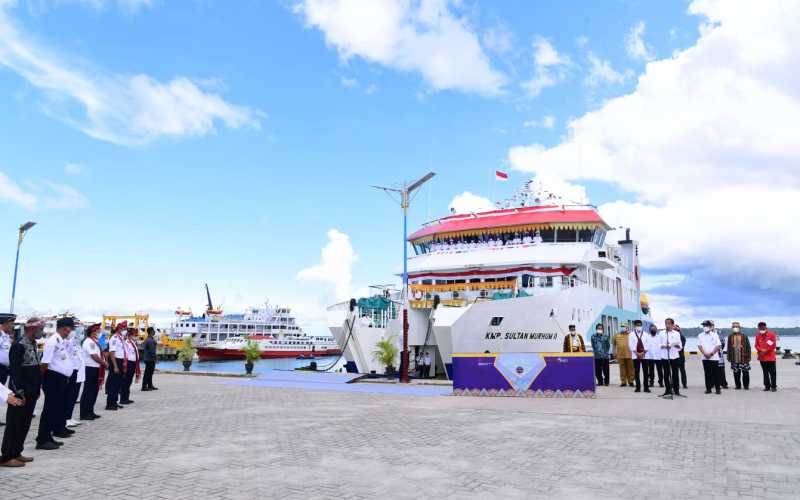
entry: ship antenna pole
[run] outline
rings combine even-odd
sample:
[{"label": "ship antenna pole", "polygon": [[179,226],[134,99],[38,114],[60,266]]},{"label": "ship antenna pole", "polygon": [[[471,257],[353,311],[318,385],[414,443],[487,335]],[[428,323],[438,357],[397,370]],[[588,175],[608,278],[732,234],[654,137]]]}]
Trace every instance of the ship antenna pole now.
[{"label": "ship antenna pole", "polygon": [[403,306],[403,346],[401,354],[401,360],[400,381],[403,383],[409,383],[409,349],[408,336],[409,332],[408,313],[408,273],[407,262],[408,258],[407,249],[407,216],[410,203],[410,194],[436,175],[435,172],[432,171],[413,182],[404,184],[402,189],[373,185],[372,187],[382,190],[388,193],[398,193],[401,197],[400,203],[403,210],[403,288],[402,292]]}]

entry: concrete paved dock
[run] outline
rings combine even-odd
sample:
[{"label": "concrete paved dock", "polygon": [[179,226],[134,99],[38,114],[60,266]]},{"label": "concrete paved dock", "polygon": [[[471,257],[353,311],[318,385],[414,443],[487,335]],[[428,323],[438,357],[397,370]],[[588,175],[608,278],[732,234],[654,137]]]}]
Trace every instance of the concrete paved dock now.
[{"label": "concrete paved dock", "polygon": [[[157,392],[133,392],[134,405],[117,413],[99,411],[103,419],[82,425],[60,451],[42,452],[27,448],[36,461],[23,469],[0,471],[0,498],[152,498],[173,499],[296,498],[383,499],[406,498],[799,498],[800,486],[800,368],[791,361],[779,361],[777,393],[761,392],[761,367],[753,364],[751,390],[703,395],[700,362],[689,360],[688,399],[669,401],[616,386],[600,388],[596,400],[482,398],[285,388],[221,378],[156,375]],[[617,381],[616,367],[612,367],[612,380]]]}]

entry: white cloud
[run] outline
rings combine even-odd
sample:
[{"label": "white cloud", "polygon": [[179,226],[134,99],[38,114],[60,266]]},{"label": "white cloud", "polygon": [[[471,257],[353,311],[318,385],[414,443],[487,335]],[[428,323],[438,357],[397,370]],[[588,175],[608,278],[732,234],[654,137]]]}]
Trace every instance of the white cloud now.
[{"label": "white cloud", "polygon": [[73,187],[50,181],[43,181],[49,190],[43,196],[42,202],[45,208],[57,209],[62,210],[67,210],[84,208],[88,206],[88,201],[85,196]]},{"label": "white cloud", "polygon": [[466,19],[459,17],[446,0],[374,0],[367,2],[356,0],[304,0],[295,6],[295,12],[302,15],[308,25],[323,32],[328,45],[335,47],[344,62],[353,57],[360,57],[370,62],[405,71],[419,72],[433,90],[453,90],[490,96],[499,94],[506,80],[505,75],[492,67],[492,63]]},{"label": "white cloud", "polygon": [[465,191],[461,194],[454,197],[448,206],[448,209],[453,213],[458,214],[484,212],[487,211],[496,210],[497,208],[488,198],[482,197]]},{"label": "white cloud", "polygon": [[534,97],[538,96],[545,88],[553,86],[563,80],[566,76],[566,69],[571,62],[569,57],[561,54],[554,48],[550,41],[542,37],[536,37],[533,43],[534,53],[534,74],[532,79],[522,83],[522,87],[526,90],[529,96]]},{"label": "white cloud", "polygon": [[795,70],[800,63],[800,4],[709,1],[692,2],[690,11],[706,18],[697,44],[668,58],[647,64],[634,92],[608,101],[604,106],[569,123],[567,136],[553,148],[537,144],[511,148],[509,155],[512,167],[572,180],[595,180],[610,183],[633,194],[637,201],[608,203],[599,208],[610,223],[630,225],[642,245],[642,266],[666,270],[689,267],[722,282],[792,292],[800,292],[800,269],[795,262],[800,250],[800,232],[791,229],[800,210],[800,141],[796,140],[797,118],[800,114],[800,88]]},{"label": "white cloud", "polygon": [[654,57],[651,47],[647,45],[643,39],[643,35],[645,31],[645,22],[640,20],[632,27],[625,37],[625,44],[626,50],[629,56],[636,59],[651,61]]},{"label": "white cloud", "polygon": [[348,235],[335,229],[330,229],[327,234],[328,242],[322,250],[320,263],[308,268],[303,269],[297,273],[297,278],[302,281],[318,282],[332,287],[336,301],[347,300],[353,296],[352,273],[352,267],[359,260],[353,249]]},{"label": "white cloud", "polygon": [[586,55],[590,65],[589,73],[584,80],[584,84],[589,87],[597,87],[604,84],[614,85],[622,83],[634,75],[630,70],[623,73],[614,70],[609,61],[601,59],[591,52]]},{"label": "white cloud", "polygon": [[128,145],[145,143],[163,136],[202,136],[214,132],[217,124],[222,123],[231,128],[246,126],[258,127],[260,112],[227,103],[217,94],[203,92],[192,80],[179,76],[164,84],[144,74],[132,75],[113,74],[60,58],[50,50],[29,39],[20,32],[8,13],[10,3],[0,3],[0,66],[5,66],[42,91],[47,100],[43,105],[45,112],[95,138],[118,144]]},{"label": "white cloud", "polygon": [[0,170],[0,201],[9,202],[20,206],[27,209],[33,209],[36,204],[36,197],[32,194],[25,191],[9,177]]},{"label": "white cloud", "polygon": [[64,173],[71,175],[79,175],[83,173],[84,169],[82,165],[74,163],[67,163],[64,167]]},{"label": "white cloud", "polygon": [[348,88],[354,88],[358,86],[359,84],[358,80],[355,78],[350,78],[342,76],[341,78],[340,76],[340,82],[343,87]]},{"label": "white cloud", "polygon": [[550,129],[554,128],[555,122],[555,117],[552,115],[546,115],[540,120],[528,120],[523,123],[523,127],[528,128],[538,128],[538,127]]},{"label": "white cloud", "polygon": [[685,281],[686,277],[685,275],[676,273],[668,274],[661,274],[647,273],[642,275],[641,280],[641,289],[644,291],[649,291],[657,288],[677,285]]},{"label": "white cloud", "polygon": [[498,24],[485,32],[482,37],[482,42],[486,48],[500,54],[507,54],[513,47],[513,34],[507,26],[503,24]]}]

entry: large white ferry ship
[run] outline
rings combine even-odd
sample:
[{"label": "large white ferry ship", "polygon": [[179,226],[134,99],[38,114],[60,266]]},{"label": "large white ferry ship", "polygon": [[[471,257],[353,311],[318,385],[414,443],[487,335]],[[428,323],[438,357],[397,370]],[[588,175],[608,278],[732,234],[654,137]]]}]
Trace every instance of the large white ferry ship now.
[{"label": "large white ferry ship", "polygon": [[610,333],[637,319],[650,321],[646,298],[640,291],[638,245],[626,230],[625,238],[614,244],[605,240],[612,227],[602,219],[594,206],[572,203],[545,189],[535,181],[530,181],[498,210],[447,216],[426,224],[407,238],[415,253],[408,261],[409,293],[387,292],[353,301],[353,308],[344,303],[331,306],[330,310],[343,312],[330,329],[344,351],[348,371],[383,373],[384,367],[371,356],[379,339],[392,338],[401,345],[403,327],[400,311],[405,300],[409,308],[409,347],[412,371],[421,353],[430,353],[433,361],[430,375],[451,375],[452,353],[560,352],[569,325],[574,324],[587,343],[596,323],[602,323]]},{"label": "large white ferry ship", "polygon": [[331,336],[313,336],[305,334],[289,307],[271,305],[267,303],[259,307],[252,307],[241,314],[223,314],[222,308],[214,308],[207,290],[208,298],[208,305],[203,316],[193,316],[190,310],[176,309],[176,320],[172,327],[172,339],[180,339],[188,336],[192,338],[199,360],[244,359],[242,349],[248,340],[256,341],[261,351],[261,358],[278,358],[323,356],[340,354],[341,350]]}]

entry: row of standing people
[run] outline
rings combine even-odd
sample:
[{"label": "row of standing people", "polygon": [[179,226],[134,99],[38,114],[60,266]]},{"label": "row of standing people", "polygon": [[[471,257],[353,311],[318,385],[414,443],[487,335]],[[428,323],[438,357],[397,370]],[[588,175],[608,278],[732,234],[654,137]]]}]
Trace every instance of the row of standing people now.
[{"label": "row of standing people", "polygon": [[[12,398],[7,410],[7,425],[4,433],[0,466],[9,467],[22,467],[34,459],[23,454],[24,443],[30,429],[38,399],[43,392],[44,398],[36,439],[36,450],[57,450],[76,432],[74,428],[82,423],[100,418],[94,409],[100,390],[105,382],[107,395],[106,410],[115,411],[133,402],[130,398],[130,387],[134,378],[138,379],[139,353],[134,331],[130,330],[124,335],[127,323],[119,324],[109,340],[107,351],[102,346],[98,337],[101,325],[97,323],[86,327],[83,341],[76,336],[76,323],[74,318],[66,317],[57,320],[55,333],[46,338],[41,356],[37,348],[37,341],[43,337],[44,321],[34,318],[28,320],[20,337],[12,341],[15,316],[11,314],[0,314],[0,360],[4,360],[7,345],[7,361],[0,370],[8,376],[0,377],[0,384],[5,384],[7,377]],[[148,339],[145,343],[145,352],[152,350],[153,359],[155,354],[153,333],[148,331]],[[79,420],[73,419],[76,401],[80,409]],[[153,390],[151,369],[149,385],[143,385],[143,390]],[[148,368],[155,363],[145,363]]]},{"label": "row of standing people", "polygon": [[[663,395],[680,395],[680,388],[687,388],[685,347],[686,339],[680,327],[669,317],[665,322],[665,329],[660,331],[656,325],[651,324],[648,332],[644,332],[642,321],[634,320],[634,331],[629,333],[626,327],[612,338],[605,333],[603,324],[598,324],[591,340],[595,361],[595,374],[598,385],[609,385],[609,360],[613,352],[619,366],[621,386],[635,387],[635,392],[641,392],[644,384],[644,392],[651,392],[649,387],[654,387],[657,373],[659,386],[667,388]],[[749,390],[750,380],[751,345],[748,337],[742,332],[740,323],[733,321],[730,334],[726,337],[715,329],[713,320],[702,321],[703,332],[698,335],[698,351],[703,365],[706,393],[721,394],[721,388],[728,388],[725,365],[726,358],[731,366],[736,389]],[[765,322],[759,322],[754,346],[762,369],[765,391],[776,392],[776,359],[777,339],[775,334],[768,330]],[[584,340],[575,330],[575,325],[569,325],[570,332],[564,340],[564,352],[586,352]]]}]

